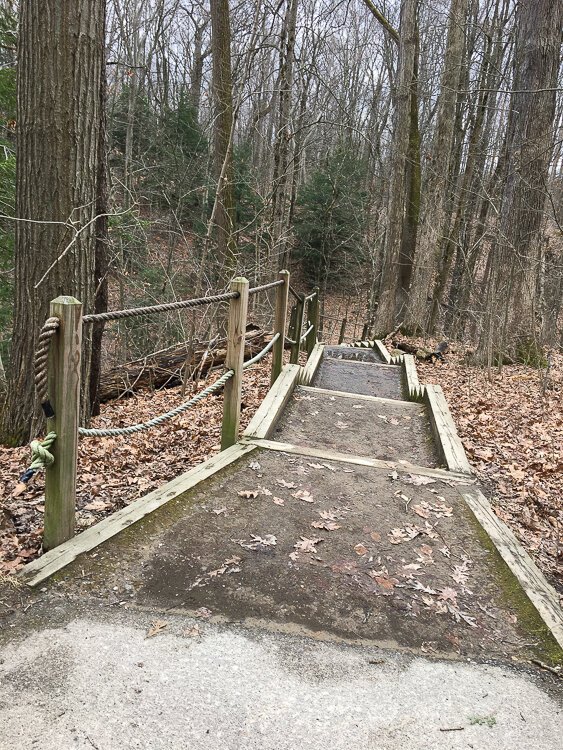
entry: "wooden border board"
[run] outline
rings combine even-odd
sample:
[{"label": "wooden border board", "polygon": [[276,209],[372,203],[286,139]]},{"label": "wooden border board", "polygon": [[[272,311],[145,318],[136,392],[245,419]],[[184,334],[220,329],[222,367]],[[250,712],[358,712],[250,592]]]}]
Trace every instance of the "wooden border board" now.
[{"label": "wooden border board", "polygon": [[477,487],[459,489],[460,493],[482,527],[487,534],[507,565],[514,575],[559,645],[563,648],[563,611],[560,606],[557,593],[549,584],[542,573],[522,546],[512,531],[494,513],[488,500]]},{"label": "wooden border board", "polygon": [[464,474],[443,469],[418,466],[413,464],[351,455],[329,450],[265,439],[251,438],[244,438],[243,442],[260,448],[297,455],[378,469],[386,469],[443,479],[456,481],[462,484],[472,484],[475,480]]},{"label": "wooden border board", "polygon": [[93,549],[172,500],[178,497],[198,484],[252,451],[256,446],[249,443],[238,443],[192,469],[92,526],[80,534],[53,549],[24,567],[18,574],[29,586],[34,587],[75,560],[79,555]]},{"label": "wooden border board", "polygon": [[311,393],[315,392],[320,394],[338,397],[369,401],[377,403],[396,404],[394,405],[400,404],[402,406],[421,406],[413,402],[400,399],[392,399],[381,397],[372,396],[365,394],[356,394],[352,392],[344,392],[311,386],[299,385],[299,388]]},{"label": "wooden border board", "polygon": [[421,386],[419,381],[414,356],[406,353],[402,359],[402,364],[405,376],[408,396],[412,401],[422,401],[424,394],[425,386]]},{"label": "wooden border board", "polygon": [[280,416],[296,385],[301,373],[302,368],[296,364],[286,364],[283,369],[243,433],[243,437],[267,438],[273,430]]},{"label": "wooden border board", "polygon": [[381,340],[375,340],[373,348],[382,356],[386,364],[391,364],[391,356],[389,352]]},{"label": "wooden border board", "polygon": [[315,375],[322,360],[324,351],[324,344],[320,343],[316,343],[307,362],[300,374],[299,383],[305,385],[309,385]]},{"label": "wooden border board", "polygon": [[439,385],[425,385],[424,401],[428,407],[431,425],[436,438],[438,448],[441,453],[448,470],[471,474],[472,470],[459,437],[443,392]]}]

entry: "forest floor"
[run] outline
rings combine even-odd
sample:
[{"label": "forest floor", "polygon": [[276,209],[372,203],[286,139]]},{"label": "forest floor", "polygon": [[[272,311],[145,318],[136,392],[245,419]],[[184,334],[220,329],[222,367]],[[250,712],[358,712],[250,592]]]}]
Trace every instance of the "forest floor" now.
[{"label": "forest floor", "polygon": [[[434,364],[417,363],[421,383],[439,383],[443,388],[470,461],[480,479],[486,484],[495,511],[514,531],[546,575],[563,596],[563,355],[553,353],[549,373],[524,366],[504,366],[501,372],[484,370],[465,364],[464,349],[453,346],[445,361]],[[80,531],[217,453],[219,449],[223,396],[210,397],[185,414],[152,431],[124,438],[91,438],[80,440],[76,529]],[[40,553],[44,505],[44,479],[38,474],[26,487],[17,481],[28,460],[28,448],[0,449],[0,575],[14,573]],[[155,392],[138,393],[134,398],[106,404],[93,426],[122,426],[143,421],[182,402],[179,387]],[[245,374],[242,423],[247,424],[269,388],[269,357]]]}]

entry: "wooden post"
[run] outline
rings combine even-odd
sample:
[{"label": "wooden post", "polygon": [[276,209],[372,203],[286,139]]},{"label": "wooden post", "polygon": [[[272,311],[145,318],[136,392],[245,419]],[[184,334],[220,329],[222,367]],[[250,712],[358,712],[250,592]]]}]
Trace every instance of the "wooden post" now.
[{"label": "wooden post", "polygon": [[57,437],[53,445],[54,463],[46,469],[43,549],[48,551],[74,536],[75,527],[76,486],[81,367],[82,323],[82,304],[72,296],[60,296],[50,303],[50,315],[59,318],[60,326],[56,335],[51,339],[48,378],[50,399],[55,413],[54,418],[48,420],[48,429],[56,432]]},{"label": "wooden post", "polygon": [[295,303],[291,308],[290,314],[290,318],[288,328],[288,337],[294,340],[295,334],[296,318],[297,308]]},{"label": "wooden post", "polygon": [[273,350],[271,380],[272,386],[283,368],[283,358],[285,339],[285,326],[287,314],[290,274],[288,270],[281,270],[278,275],[280,279],[284,281],[284,284],[276,287],[276,302],[275,311],[274,334],[279,333],[279,337],[274,345]]},{"label": "wooden post", "polygon": [[369,336],[369,323],[365,323],[363,327],[361,337],[361,341],[363,341],[368,340]]},{"label": "wooden post", "polygon": [[302,333],[304,306],[304,296],[299,297],[301,298],[296,303],[296,310],[295,329],[294,336],[295,344],[292,345],[290,357],[290,364],[299,364],[299,356],[301,345],[300,340]]},{"label": "wooden post", "polygon": [[338,345],[342,344],[344,340],[346,327],[347,323],[347,319],[343,318],[341,326],[338,341]]},{"label": "wooden post", "polygon": [[319,287],[315,287],[314,290],[315,297],[309,302],[307,314],[308,321],[313,325],[313,329],[309,334],[306,340],[307,354],[308,358],[311,354],[314,347],[317,342],[317,336],[319,324]]},{"label": "wooden post", "polygon": [[238,276],[231,283],[230,290],[239,292],[239,297],[231,300],[229,314],[227,348],[225,363],[225,368],[234,370],[234,375],[226,383],[224,389],[224,402],[221,445],[221,451],[237,443],[239,433],[245,337],[248,305],[248,280]]}]

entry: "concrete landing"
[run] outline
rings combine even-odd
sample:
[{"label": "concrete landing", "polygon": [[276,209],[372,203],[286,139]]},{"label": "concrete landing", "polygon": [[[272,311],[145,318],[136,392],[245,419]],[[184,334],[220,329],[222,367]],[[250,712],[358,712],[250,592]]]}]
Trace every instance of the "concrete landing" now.
[{"label": "concrete landing", "polygon": [[145,638],[156,618],[154,614],[117,608],[76,609],[59,602],[49,612],[35,611],[43,626],[30,630],[3,648],[0,681],[2,708],[1,750],[219,750],[348,750],[353,747],[368,750],[559,750],[563,720],[562,705],[550,675],[487,663],[439,661],[397,652],[221,624],[167,614],[157,617],[166,626],[153,637]]}]

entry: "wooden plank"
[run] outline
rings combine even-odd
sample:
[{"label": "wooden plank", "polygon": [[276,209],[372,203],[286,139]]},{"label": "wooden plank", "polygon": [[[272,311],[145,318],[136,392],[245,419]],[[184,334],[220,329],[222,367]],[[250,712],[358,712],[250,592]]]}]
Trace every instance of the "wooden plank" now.
[{"label": "wooden plank", "polygon": [[325,449],[318,449],[310,446],[296,445],[289,443],[259,438],[243,437],[242,442],[254,445],[260,448],[326,460],[334,461],[378,469],[387,469],[422,475],[440,479],[455,480],[467,485],[474,481],[465,474],[449,471],[444,469],[424,467],[404,462],[368,458],[341,453]]},{"label": "wooden plank", "polygon": [[413,355],[405,354],[402,363],[405,375],[408,395],[410,400],[419,401],[421,398],[421,393],[424,391],[419,382],[415,361]]},{"label": "wooden plank", "polygon": [[317,342],[320,309],[319,300],[319,288],[318,286],[314,288],[314,290],[312,297],[308,302],[307,311],[307,318],[313,327],[306,339],[306,346],[307,356],[310,357]]},{"label": "wooden plank", "polygon": [[425,390],[425,402],[428,406],[431,425],[437,442],[438,448],[449,470],[471,474],[472,470],[467,458],[462,444],[458,434],[441,387],[437,385],[426,385]]},{"label": "wooden plank", "polygon": [[284,284],[276,288],[276,300],[274,330],[274,335],[279,332],[279,337],[273,348],[272,363],[271,384],[273,384],[281,372],[283,365],[283,357],[285,342],[285,327],[287,314],[290,279],[290,273],[286,270],[281,270],[278,275],[280,280],[284,280]]},{"label": "wooden plank", "polygon": [[387,365],[391,364],[391,358],[390,354],[385,346],[381,340],[374,340],[374,349],[381,355]]},{"label": "wooden plank", "polygon": [[81,554],[91,550],[187,491],[253,450],[256,446],[248,443],[244,444],[238,443],[140,499],[89,528],[72,539],[64,543],[25,566],[18,575],[30,586],[34,587],[73,561]]},{"label": "wooden plank", "polygon": [[383,397],[378,397],[362,394],[357,394],[350,392],[344,392],[333,390],[303,385],[299,385],[299,389],[302,389],[306,391],[319,393],[337,397],[348,398],[356,400],[364,400],[379,403],[393,404],[395,405],[399,404],[403,407],[420,407],[420,404],[415,403],[398,399],[391,399]]},{"label": "wooden plank", "polygon": [[398,369],[399,366],[384,364],[386,363],[376,362],[364,361],[352,359],[346,359],[342,357],[335,356],[328,353],[327,358],[333,359],[352,365],[356,365],[365,367],[380,368],[384,368],[387,370],[394,368]]},{"label": "wooden plank", "polygon": [[294,364],[289,364],[284,366],[280,375],[268,393],[244,432],[243,436],[247,437],[251,436],[261,438],[267,438],[275,426],[283,410],[292,393],[301,373],[301,366]]},{"label": "wooden plank", "polygon": [[50,303],[50,315],[59,319],[60,325],[56,335],[51,340],[49,360],[49,391],[55,416],[48,420],[48,431],[54,431],[57,437],[52,448],[54,463],[46,469],[45,488],[45,505],[43,546],[47,551],[75,536],[76,484],[78,444],[78,427],[80,403],[82,325],[82,304],[72,296],[60,296]]},{"label": "wooden plank", "polygon": [[311,354],[304,368],[302,369],[299,380],[300,384],[308,385],[314,377],[323,357],[324,345],[318,342],[313,349]]},{"label": "wooden plank", "polygon": [[242,277],[237,277],[231,282],[230,291],[239,293],[239,297],[230,301],[227,346],[225,365],[226,370],[233,369],[234,375],[225,384],[221,444],[222,451],[230,447],[237,442],[239,434],[244,354],[244,348],[248,303],[248,292],[249,284],[248,280]]},{"label": "wooden plank", "polygon": [[477,487],[460,489],[460,493],[480,524],[483,528],[518,581],[559,645],[563,648],[563,611],[559,604],[559,598],[556,591],[550,586],[544,576],[524,549],[512,531],[494,513],[488,500]]}]

